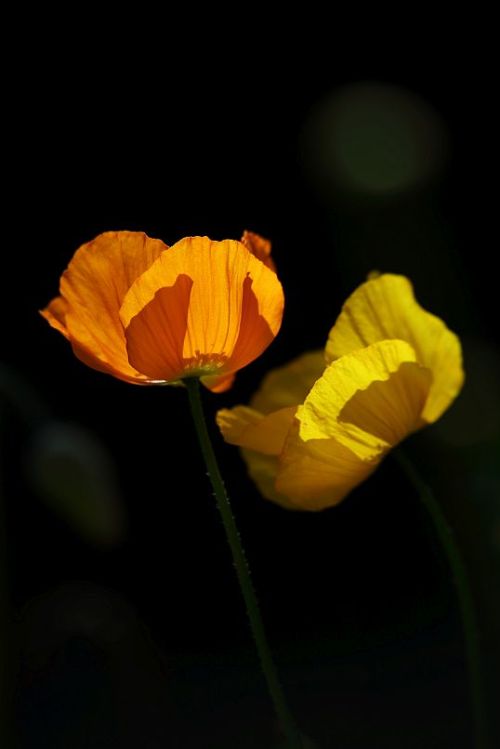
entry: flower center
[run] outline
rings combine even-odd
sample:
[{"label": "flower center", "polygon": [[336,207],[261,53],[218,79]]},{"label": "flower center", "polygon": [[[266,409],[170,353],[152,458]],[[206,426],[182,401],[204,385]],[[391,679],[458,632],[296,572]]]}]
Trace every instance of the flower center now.
[{"label": "flower center", "polygon": [[222,353],[202,353],[197,350],[194,356],[183,359],[184,369],[185,376],[199,377],[209,375],[214,375],[219,373],[226,363],[228,358],[226,354]]}]

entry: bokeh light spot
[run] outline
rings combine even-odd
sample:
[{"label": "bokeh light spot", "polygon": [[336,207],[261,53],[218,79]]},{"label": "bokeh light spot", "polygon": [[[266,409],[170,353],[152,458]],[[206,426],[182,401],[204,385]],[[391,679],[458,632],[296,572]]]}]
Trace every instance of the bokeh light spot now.
[{"label": "bokeh light spot", "polygon": [[325,186],[334,187],[338,190],[373,195],[396,194],[413,188],[431,178],[440,170],[448,150],[448,136],[446,127],[442,119],[429,103],[412,91],[391,84],[362,82],[337,89],[319,103],[311,115],[304,131],[304,148],[307,166],[314,180]]}]

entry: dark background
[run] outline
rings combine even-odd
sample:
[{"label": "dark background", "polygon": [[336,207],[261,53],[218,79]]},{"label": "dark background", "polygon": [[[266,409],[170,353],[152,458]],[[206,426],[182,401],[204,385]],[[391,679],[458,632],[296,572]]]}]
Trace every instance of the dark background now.
[{"label": "dark background", "polygon": [[[4,276],[2,366],[3,609],[5,746],[35,749],[271,747],[276,739],[272,713],[258,669],[226,543],[191,427],[185,394],[181,389],[132,387],[85,367],[36,313],[57,293],[58,278],[77,247],[107,229],[141,230],[170,244],[187,235],[238,238],[246,227],[269,237],[287,299],[283,329],[269,351],[240,374],[230,393],[204,397],[210,423],[217,408],[247,402],[267,371],[308,349],[322,347],[346,296],[374,269],[408,274],[423,305],[443,318],[463,339],[467,382],[462,396],[440,423],[412,438],[406,448],[446,512],[467,561],[480,620],[488,708],[494,734],[499,683],[500,419],[498,337],[494,264],[496,195],[490,188],[495,148],[492,84],[480,61],[444,55],[438,67],[390,62],[335,62],[324,48],[306,56],[299,45],[282,56],[273,49],[274,40],[246,31],[226,46],[186,38],[175,50],[154,40],[115,40],[108,30],[78,44],[38,45],[26,73],[12,89],[12,136],[4,147],[10,160],[6,252],[15,265]],[[237,450],[212,431],[286,691],[301,727],[321,748],[474,747],[460,620],[450,574],[419,500],[392,459],[338,507],[320,514],[290,513],[263,500],[247,477]]]}]

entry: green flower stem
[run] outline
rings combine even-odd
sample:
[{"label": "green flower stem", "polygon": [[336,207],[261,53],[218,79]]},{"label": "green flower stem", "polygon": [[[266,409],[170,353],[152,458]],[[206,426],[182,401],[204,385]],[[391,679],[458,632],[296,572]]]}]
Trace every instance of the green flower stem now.
[{"label": "green flower stem", "polygon": [[432,520],[439,539],[446,554],[451,570],[461,613],[471,693],[475,719],[476,741],[476,749],[488,749],[489,745],[486,715],[484,706],[482,681],[480,661],[480,651],[475,608],[467,573],[452,531],[445,518],[430,488],[405,453],[399,449],[393,453],[400,467],[414,487],[427,510]]},{"label": "green flower stem", "polygon": [[278,676],[267,639],[257,599],[251,579],[248,565],[234,518],[207,428],[201,400],[199,380],[195,377],[184,380],[188,391],[190,406],[199,442],[231,551],[240,587],[245,603],[249,621],[270,695],[273,701],[276,713],[285,732],[289,749],[303,749],[300,735],[286,701]]}]

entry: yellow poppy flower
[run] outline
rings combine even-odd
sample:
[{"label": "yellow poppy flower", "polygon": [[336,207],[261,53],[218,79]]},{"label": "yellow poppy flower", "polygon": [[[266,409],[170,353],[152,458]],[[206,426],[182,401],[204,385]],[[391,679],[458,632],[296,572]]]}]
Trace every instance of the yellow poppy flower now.
[{"label": "yellow poppy flower", "polygon": [[220,392],[230,386],[235,372],[258,357],[272,341],[280,328],[284,303],[283,291],[275,273],[269,269],[240,242],[229,240],[215,242],[205,237],[184,238],[169,248],[159,240],[151,239],[142,232],[106,232],[78,249],[60,280],[60,294],[41,313],[49,323],[69,340],[76,356],[89,366],[134,384],[169,383],[188,377],[200,377],[208,388]]},{"label": "yellow poppy flower", "polygon": [[291,509],[319,510],[336,504],[373,472],[387,452],[412,432],[436,420],[451,403],[461,389],[463,378],[460,342],[441,320],[422,309],[414,298],[410,282],[402,276],[382,275],[363,284],[349,298],[330,333],[323,362],[319,352],[307,354],[268,376],[249,406],[219,411],[217,421],[226,441],[240,446],[252,477],[265,497]]}]

